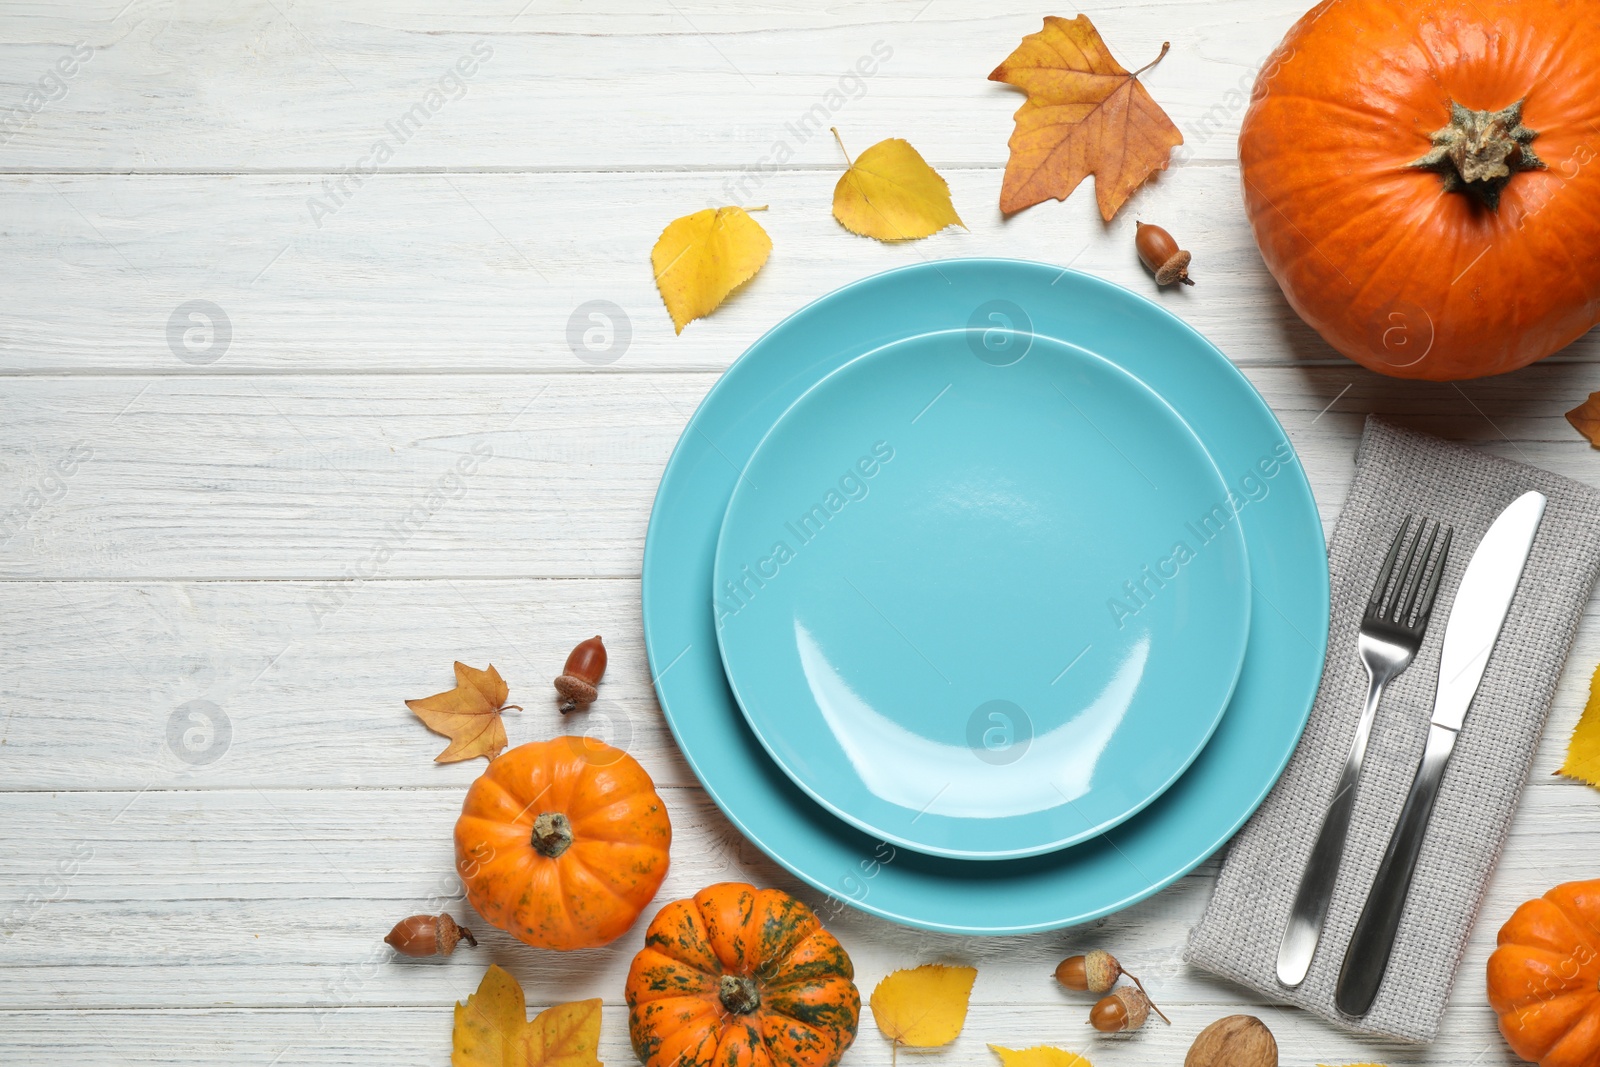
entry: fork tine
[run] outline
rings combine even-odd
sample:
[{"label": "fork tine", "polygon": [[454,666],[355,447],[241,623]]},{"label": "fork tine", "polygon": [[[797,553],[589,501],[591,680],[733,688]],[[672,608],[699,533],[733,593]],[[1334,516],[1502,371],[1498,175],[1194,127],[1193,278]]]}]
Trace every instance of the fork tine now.
[{"label": "fork tine", "polygon": [[[1397,588],[1397,599],[1399,606],[1395,615],[1395,621],[1401,625],[1407,625],[1410,620],[1439,533],[1439,523],[1435,521],[1427,542],[1421,553],[1420,561],[1406,586],[1404,599],[1400,598]],[[1427,525],[1424,518],[1423,527],[1419,527],[1417,542],[1421,541],[1422,530]]]},{"label": "fork tine", "polygon": [[1417,625],[1422,626],[1428,621],[1441,580],[1450,549],[1453,532],[1453,527],[1446,527],[1442,544],[1430,568],[1431,573],[1425,595],[1420,604],[1417,617]]},{"label": "fork tine", "polygon": [[1369,612],[1378,611],[1388,587],[1394,564],[1400,550],[1404,543],[1414,516],[1407,516],[1392,542],[1371,596],[1368,607]]},{"label": "fork tine", "polygon": [[1394,596],[1381,615],[1391,621],[1398,623],[1404,619],[1399,610],[1404,602],[1405,587],[1412,568],[1427,520],[1424,518],[1418,525],[1415,535],[1412,539],[1395,583]]}]

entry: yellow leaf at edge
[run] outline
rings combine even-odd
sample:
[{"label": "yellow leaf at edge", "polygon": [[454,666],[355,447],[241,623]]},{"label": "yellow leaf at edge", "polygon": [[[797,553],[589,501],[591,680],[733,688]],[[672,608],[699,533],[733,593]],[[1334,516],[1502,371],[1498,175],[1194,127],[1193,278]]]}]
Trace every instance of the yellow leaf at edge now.
[{"label": "yellow leaf at edge", "polygon": [[773,245],[763,228],[741,208],[731,207],[704,210],[675,220],[666,227],[650,253],[656,283],[679,335],[690,321],[711,314],[733,290],[754,276],[765,263]]},{"label": "yellow leaf at edge", "polygon": [[1101,217],[1109,222],[1132,193],[1156,171],[1167,167],[1171,149],[1183,143],[1182,135],[1138,79],[1138,72],[1128,72],[1112,55],[1087,15],[1069,20],[1048,15],[1040,32],[1026,36],[1014,52],[988,77],[1021,88],[1028,97],[1014,115],[1015,125],[1001,193],[1000,208],[1007,216],[1051,197],[1062,201],[1092,172]]},{"label": "yellow leaf at edge", "polygon": [[482,755],[492,760],[509,744],[500,715],[508,696],[508,687],[491,663],[486,670],[476,670],[458,661],[453,665],[457,684],[454,689],[425,698],[405,701],[407,705],[429,729],[451,738],[451,743],[435,758],[436,762],[457,762]]},{"label": "yellow leaf at edge", "polygon": [[880,981],[872,993],[870,1003],[876,1025],[885,1036],[897,1043],[915,1047],[936,1047],[951,1043],[959,1034],[964,1024],[976,970],[970,967],[929,964],[912,969],[897,970]]},{"label": "yellow leaf at edge", "polygon": [[1092,1067],[1089,1060],[1079,1055],[1051,1046],[1037,1046],[1022,1050],[1015,1050],[996,1045],[990,1043],[989,1048],[998,1055],[1004,1067]]},{"label": "yellow leaf at edge", "polygon": [[1592,786],[1600,787],[1600,666],[1591,678],[1589,697],[1569,742],[1565,761],[1556,773],[1584,781]]},{"label": "yellow leaf at edge", "polygon": [[952,205],[948,184],[906,140],[893,138],[878,142],[861,153],[840,178],[834,191],[833,212],[836,219],[851,232],[883,241],[916,240],[936,233],[950,225],[964,225]]},{"label": "yellow leaf at edge", "polygon": [[455,1008],[452,1067],[603,1067],[597,1056],[602,1001],[598,998],[553,1006],[529,1021],[525,1019],[525,1002],[522,989],[513,976],[496,965],[491,965],[477,990]]},{"label": "yellow leaf at edge", "polygon": [[1583,403],[1565,413],[1565,418],[1574,428],[1588,439],[1593,447],[1600,448],[1600,392],[1594,392],[1589,395]]}]

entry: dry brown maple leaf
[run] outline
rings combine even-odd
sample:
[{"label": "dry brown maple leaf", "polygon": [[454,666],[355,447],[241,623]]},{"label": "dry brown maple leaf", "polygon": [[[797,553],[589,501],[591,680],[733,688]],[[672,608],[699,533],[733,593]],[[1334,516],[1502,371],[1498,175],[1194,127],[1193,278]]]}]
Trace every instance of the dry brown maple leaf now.
[{"label": "dry brown maple leaf", "polygon": [[1166,168],[1172,148],[1183,143],[1182,135],[1136,77],[1167,53],[1167,43],[1153,62],[1131,73],[1114,59],[1087,15],[1069,20],[1048,15],[1040,32],[1026,36],[1018,47],[988,78],[1020,87],[1029,97],[1017,111],[1001,195],[1000,209],[1008,215],[1053,197],[1062,201],[1092,172],[1101,216],[1108,222],[1132,194],[1154,171]]},{"label": "dry brown maple leaf", "polygon": [[1572,426],[1587,438],[1593,447],[1600,448],[1600,392],[1594,392],[1579,406],[1565,413],[1566,418]]},{"label": "dry brown maple leaf", "polygon": [[486,670],[476,670],[458,661],[453,665],[457,684],[454,689],[421,699],[405,701],[406,705],[432,730],[451,738],[451,743],[435,758],[437,762],[455,762],[483,756],[491,760],[507,747],[508,741],[500,714],[509,707],[520,711],[520,707],[506,705],[508,686],[491,664]]}]

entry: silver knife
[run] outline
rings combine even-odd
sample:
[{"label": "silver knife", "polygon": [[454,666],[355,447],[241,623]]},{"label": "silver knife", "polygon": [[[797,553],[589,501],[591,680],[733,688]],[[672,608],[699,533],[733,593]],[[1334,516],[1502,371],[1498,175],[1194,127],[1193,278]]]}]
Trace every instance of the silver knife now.
[{"label": "silver knife", "polygon": [[1345,1016],[1364,1016],[1372,1005],[1388,963],[1416,861],[1445,768],[1511,604],[1546,505],[1545,495],[1529,490],[1507,506],[1493,522],[1469,562],[1454,599],[1445,632],[1433,712],[1422,760],[1346,951],[1335,991],[1335,1004]]}]

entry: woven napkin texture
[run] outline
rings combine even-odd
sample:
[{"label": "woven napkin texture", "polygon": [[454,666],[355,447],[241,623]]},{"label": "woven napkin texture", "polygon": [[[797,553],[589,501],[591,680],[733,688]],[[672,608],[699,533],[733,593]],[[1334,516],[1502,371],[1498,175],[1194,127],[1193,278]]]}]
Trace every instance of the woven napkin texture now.
[{"label": "woven napkin texture", "polygon": [[[1306,730],[1284,774],[1259,810],[1232,842],[1209,905],[1184,954],[1191,963],[1357,1031],[1424,1043],[1433,1039],[1484,892],[1513,817],[1575,629],[1600,565],[1600,491],[1524,464],[1488,455],[1373,419],[1368,421],[1358,454],[1356,474],[1330,543],[1331,617],[1326,665]],[[1463,572],[1477,544],[1501,510],[1529,488],[1544,492],[1549,500],[1523,577],[1450,761],[1425,838],[1385,978],[1368,1016],[1348,1019],[1334,1008],[1334,989],[1345,950],[1421,757],[1431,712],[1445,625]],[[1388,685],[1371,734],[1348,841],[1322,937],[1307,978],[1296,990],[1285,989],[1276,980],[1277,950],[1305,863],[1348,753],[1369,683],[1357,651],[1358,624],[1392,538],[1406,515],[1425,516],[1455,526],[1455,538],[1425,641],[1409,669]]]}]

